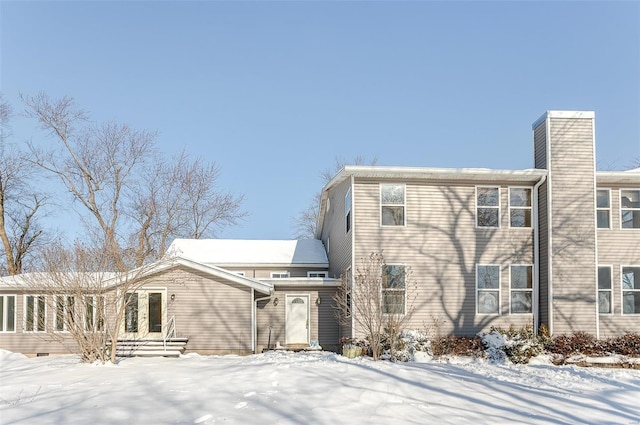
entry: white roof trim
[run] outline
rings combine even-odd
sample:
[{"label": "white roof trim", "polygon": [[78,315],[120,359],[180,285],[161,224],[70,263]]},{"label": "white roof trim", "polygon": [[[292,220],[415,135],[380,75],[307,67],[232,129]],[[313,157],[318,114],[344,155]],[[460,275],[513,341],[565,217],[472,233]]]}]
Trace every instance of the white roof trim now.
[{"label": "white roof trim", "polygon": [[268,278],[260,279],[260,281],[271,284],[276,287],[336,287],[341,285],[341,279],[323,278],[305,278],[301,277],[299,278]]},{"label": "white roof trim", "polygon": [[575,119],[595,119],[595,111],[586,111],[564,110],[551,110],[547,111],[531,125],[534,130],[537,127],[548,118]]},{"label": "white roof trim", "polygon": [[629,170],[625,171],[596,171],[596,184],[631,184],[636,185],[640,184],[640,172],[633,170]]}]

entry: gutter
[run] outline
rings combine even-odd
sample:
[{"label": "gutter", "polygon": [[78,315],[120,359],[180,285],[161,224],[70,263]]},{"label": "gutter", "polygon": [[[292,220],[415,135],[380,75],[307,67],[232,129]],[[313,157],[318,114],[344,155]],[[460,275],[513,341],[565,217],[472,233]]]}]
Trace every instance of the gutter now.
[{"label": "gutter", "polygon": [[539,328],[539,296],[540,298],[539,289],[540,285],[539,260],[540,253],[539,252],[539,212],[538,197],[539,199],[538,191],[541,185],[546,181],[547,177],[545,174],[533,188],[533,205],[535,206],[533,209],[533,220],[534,242],[534,282],[533,295],[534,293],[533,304],[534,330],[534,334],[537,335]]},{"label": "gutter", "polygon": [[264,300],[268,300],[272,298],[272,293],[268,296],[263,297],[259,298],[254,298],[255,294],[252,288],[252,295],[253,301],[256,305],[252,305],[252,345],[252,350],[254,354],[257,354],[257,303]]}]

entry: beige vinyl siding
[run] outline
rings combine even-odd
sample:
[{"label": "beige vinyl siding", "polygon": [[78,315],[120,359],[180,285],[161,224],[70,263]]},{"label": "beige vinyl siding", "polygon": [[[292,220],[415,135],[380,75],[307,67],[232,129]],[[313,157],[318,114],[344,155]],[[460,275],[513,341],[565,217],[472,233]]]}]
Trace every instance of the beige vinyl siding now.
[{"label": "beige vinyl siding", "polygon": [[330,265],[329,272],[329,278],[339,278],[351,264],[352,252],[352,235],[354,224],[354,195],[352,192],[352,227],[350,232],[346,233],[345,205],[345,197],[351,185],[351,181],[347,178],[335,187],[331,189],[328,195],[330,202],[330,209],[327,214],[326,211],[320,212],[325,214],[324,226],[322,230],[322,239],[326,249],[328,238],[331,244],[328,255]]},{"label": "beige vinyl siding", "polygon": [[634,230],[620,229],[620,187],[611,188],[611,229],[598,229],[598,265],[612,266],[612,295],[613,315],[600,315],[600,337],[607,337],[620,335],[626,332],[640,332],[640,318],[633,315],[622,315],[621,294],[621,266],[640,265],[640,231]]},{"label": "beige vinyl siding", "polygon": [[592,119],[570,119],[553,117],[548,119],[551,141],[549,159],[551,194],[551,219],[550,223],[552,232],[551,251],[553,331],[555,334],[572,333],[580,331],[596,335],[596,276],[597,271],[595,253],[596,247],[594,153]]},{"label": "beige vinyl siding", "polygon": [[[252,307],[251,289],[245,286],[214,278],[208,275],[182,267],[177,267],[145,279],[144,287],[167,288],[167,320],[174,315],[176,323],[177,336],[189,338],[186,349],[190,352],[211,353],[248,353],[252,351],[252,332],[251,313]],[[171,294],[175,294],[175,301],[170,300]]]},{"label": "beige vinyl siding", "polygon": [[535,128],[533,132],[534,142],[534,167],[538,169],[547,169],[547,145],[546,147],[547,137],[546,133],[547,127],[545,120]]},{"label": "beige vinyl siding", "polygon": [[[428,184],[422,181],[397,181],[406,184],[406,227],[380,227],[379,181],[360,179],[355,182],[356,215],[355,224],[356,267],[360,258],[367,257],[371,252],[382,250],[388,264],[406,264],[411,270],[411,279],[417,283],[415,310],[408,327],[424,329],[438,323],[438,331],[447,334],[471,335],[494,326],[519,326],[532,323],[533,314],[509,315],[509,264],[533,264],[532,229],[514,229],[508,227],[508,182],[488,183],[479,181],[477,185],[500,186],[501,196],[501,228],[475,228],[475,184],[449,183]],[[476,264],[499,264],[501,268],[501,316],[476,315]]]},{"label": "beige vinyl siding", "polygon": [[[337,350],[339,343],[339,328],[334,315],[335,305],[333,298],[336,288],[323,288],[303,286],[299,287],[276,288],[271,299],[257,302],[257,349],[259,353],[265,349],[273,349],[278,341],[284,347],[286,339],[285,319],[286,305],[285,298],[287,294],[309,295],[310,317],[310,340],[319,342],[324,350]],[[319,296],[321,300],[320,306],[315,303]],[[274,300],[278,297],[278,306],[274,305]],[[269,334],[271,330],[270,341]]]},{"label": "beige vinyl siding", "polygon": [[544,325],[549,328],[550,311],[549,310],[550,305],[549,296],[549,235],[548,206],[548,182],[544,182],[539,189],[538,206],[539,252],[538,258],[539,262],[538,270],[539,276],[539,325]]}]

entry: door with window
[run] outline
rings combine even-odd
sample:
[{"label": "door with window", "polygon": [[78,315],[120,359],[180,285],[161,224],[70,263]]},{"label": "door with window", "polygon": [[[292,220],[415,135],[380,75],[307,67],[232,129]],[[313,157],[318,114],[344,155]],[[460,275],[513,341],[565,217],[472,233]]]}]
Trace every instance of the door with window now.
[{"label": "door with window", "polygon": [[166,313],[166,295],[164,290],[143,289],[132,292],[125,293],[125,315],[123,323],[123,335],[127,338],[159,338],[163,337],[164,326]]},{"label": "door with window", "polygon": [[309,295],[286,295],[286,344],[309,344]]}]

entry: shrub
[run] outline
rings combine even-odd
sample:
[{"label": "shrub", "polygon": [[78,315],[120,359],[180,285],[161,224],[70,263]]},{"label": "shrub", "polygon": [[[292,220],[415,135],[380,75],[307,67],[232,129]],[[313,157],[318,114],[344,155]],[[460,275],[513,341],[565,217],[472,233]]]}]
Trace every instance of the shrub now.
[{"label": "shrub", "polygon": [[488,357],[494,361],[498,362],[503,361],[505,357],[515,364],[528,363],[531,358],[540,355],[544,350],[544,343],[545,337],[536,336],[531,325],[520,328],[511,327],[507,330],[493,327],[489,333],[481,335],[483,344],[487,349]]},{"label": "shrub", "polygon": [[431,351],[434,356],[452,355],[457,356],[463,356],[484,357],[484,349],[481,338],[477,336],[473,337],[459,336],[450,335],[452,336],[446,336],[436,337],[431,343]]}]

